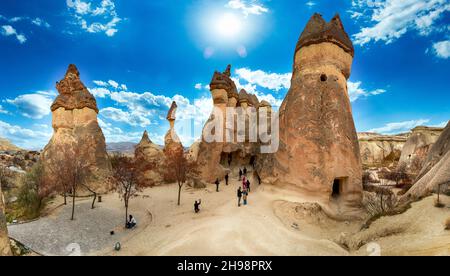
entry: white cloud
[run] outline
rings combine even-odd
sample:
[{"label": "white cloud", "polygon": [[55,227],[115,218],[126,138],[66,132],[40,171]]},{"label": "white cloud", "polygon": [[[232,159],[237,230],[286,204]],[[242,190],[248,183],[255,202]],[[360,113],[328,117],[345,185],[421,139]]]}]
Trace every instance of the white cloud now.
[{"label": "white cloud", "polygon": [[436,56],[440,58],[446,59],[450,57],[450,40],[448,40],[439,42],[433,44],[433,50]]},{"label": "white cloud", "polygon": [[107,143],[128,142],[139,142],[142,136],[142,132],[139,131],[135,132],[128,132],[130,131],[125,132],[120,128],[119,127],[115,127],[110,123],[104,121],[100,118],[98,118],[98,122],[100,126],[105,137]]},{"label": "white cloud", "polygon": [[5,102],[13,105],[19,110],[20,114],[28,118],[35,119],[41,119],[46,116],[50,114],[51,110],[50,109],[54,96],[54,92],[44,91],[39,91],[32,94],[27,94],[21,95],[13,99],[6,99]]},{"label": "white cloud", "polygon": [[434,127],[445,128],[449,123],[450,121],[444,121],[436,125],[431,126]]},{"label": "white cloud", "polygon": [[274,73],[267,73],[261,70],[253,71],[247,68],[240,68],[235,71],[238,78],[242,79],[252,84],[258,85],[258,86],[272,90],[277,91],[277,92],[282,89],[289,89],[292,75],[291,73],[280,74]]},{"label": "white cloud", "polygon": [[100,113],[103,117],[107,118],[116,122],[120,122],[128,124],[132,126],[136,126],[145,127],[151,124],[151,122],[143,113],[134,111],[130,111],[128,112],[121,109],[111,107],[107,107],[107,108],[102,109],[101,108]]},{"label": "white cloud", "polygon": [[33,24],[40,27],[42,26],[48,28],[52,27],[51,26],[49,23],[42,19],[37,17],[38,18],[30,19],[32,23]]},{"label": "white cloud", "polygon": [[4,109],[2,105],[0,105],[0,114],[8,114],[8,111]]},{"label": "white cloud", "polygon": [[199,83],[195,84],[194,88],[197,90],[208,90],[209,92],[210,88],[209,84],[205,85],[202,84],[202,83]]},{"label": "white cloud", "polygon": [[306,5],[310,8],[311,8],[317,4],[318,3],[312,2],[314,1],[309,1],[305,3],[307,4]]},{"label": "white cloud", "polygon": [[128,90],[127,86],[125,84],[121,84],[121,86],[120,86],[122,90],[126,91],[127,90]]},{"label": "white cloud", "polygon": [[116,89],[120,86],[119,85],[116,81],[112,80],[109,80],[108,83],[109,85]]},{"label": "white cloud", "polygon": [[98,86],[100,86],[104,87],[108,86],[108,83],[103,81],[95,80],[92,82]]},{"label": "white cloud", "polygon": [[104,98],[109,95],[110,95],[111,92],[106,88],[102,87],[97,87],[99,88],[91,88],[89,89],[90,93],[94,95],[96,97],[100,98]]},{"label": "white cloud", "polygon": [[419,126],[423,125],[429,122],[429,120],[427,119],[420,119],[418,120],[414,120],[398,122],[389,123],[382,127],[369,130],[367,131],[369,132],[373,132],[383,134],[391,134],[398,133],[407,132],[416,127]]},{"label": "white cloud", "polygon": [[66,0],[67,8],[72,12],[72,16],[74,17],[77,24],[84,30],[90,33],[95,33],[104,32],[107,36],[111,37],[118,33],[117,24],[123,20],[117,14],[115,5],[113,0],[102,0],[99,6],[93,7],[92,1],[72,0]]},{"label": "white cloud", "polygon": [[382,89],[378,89],[370,91],[368,91],[365,89],[361,87],[362,82],[361,81],[355,82],[348,81],[347,86],[348,84],[348,92],[351,103],[355,101],[359,98],[363,97],[367,97],[381,94],[386,93],[386,90]]},{"label": "white cloud", "polygon": [[3,137],[9,140],[14,144],[22,148],[27,149],[42,149],[49,140],[52,134],[52,130],[43,131],[41,130],[34,130],[15,125],[12,125],[4,121],[0,121],[0,137]]},{"label": "white cloud", "polygon": [[20,34],[18,33],[15,28],[14,28],[10,25],[3,25],[1,29],[1,34],[4,36],[15,36],[16,38],[19,42],[21,44],[25,43],[27,40],[28,39],[24,36],[26,35]]},{"label": "white cloud", "polygon": [[272,107],[276,109],[281,106],[283,99],[279,98],[277,98],[271,94],[269,93],[263,93],[257,90],[257,88],[255,84],[250,83],[242,84],[240,79],[235,77],[231,78],[235,83],[238,90],[239,91],[242,89],[246,90],[249,93],[253,94],[258,97],[259,102],[264,100],[270,103]]},{"label": "white cloud", "polygon": [[252,15],[260,15],[269,11],[269,9],[265,7],[261,4],[259,4],[257,0],[253,0],[252,3],[248,3],[248,1],[242,0],[230,0],[225,6],[225,7],[241,11],[245,16]]},{"label": "white cloud", "polygon": [[364,17],[369,19],[371,26],[361,28],[360,32],[353,36],[355,44],[364,45],[372,41],[383,41],[387,44],[391,43],[405,34],[409,31],[416,31],[421,35],[427,35],[434,31],[440,30],[439,26],[436,26],[438,21],[445,12],[450,10],[450,5],[447,0],[430,0],[426,1],[420,0],[382,0],[378,1],[368,0],[353,0],[352,4],[351,17],[356,18]]}]

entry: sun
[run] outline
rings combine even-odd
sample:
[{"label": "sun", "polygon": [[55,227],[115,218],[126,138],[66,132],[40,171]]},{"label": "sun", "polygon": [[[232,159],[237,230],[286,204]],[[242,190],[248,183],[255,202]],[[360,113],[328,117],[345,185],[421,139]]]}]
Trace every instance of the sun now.
[{"label": "sun", "polygon": [[219,35],[225,39],[233,39],[237,38],[240,34],[242,30],[242,23],[240,19],[236,16],[235,15],[230,13],[227,13],[220,16],[217,19],[214,30],[215,29],[217,31],[218,35]]}]

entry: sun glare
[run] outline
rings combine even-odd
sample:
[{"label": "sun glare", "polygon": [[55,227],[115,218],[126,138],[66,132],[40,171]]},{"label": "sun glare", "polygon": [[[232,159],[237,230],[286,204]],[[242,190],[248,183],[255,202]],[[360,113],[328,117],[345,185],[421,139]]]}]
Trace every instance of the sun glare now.
[{"label": "sun glare", "polygon": [[228,13],[221,15],[218,19],[217,18],[215,29],[218,33],[221,36],[226,39],[234,39],[238,37],[239,36],[242,29],[242,23],[238,17],[232,14]]}]

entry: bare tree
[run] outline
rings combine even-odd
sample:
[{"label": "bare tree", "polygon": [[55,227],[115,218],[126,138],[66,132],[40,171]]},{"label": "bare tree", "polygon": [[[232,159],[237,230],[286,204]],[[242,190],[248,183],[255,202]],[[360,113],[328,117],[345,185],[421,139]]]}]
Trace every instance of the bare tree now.
[{"label": "bare tree", "polygon": [[58,164],[51,169],[54,174],[53,180],[54,178],[57,182],[53,184],[53,189],[63,194],[65,199],[65,204],[67,194],[70,193],[72,198],[72,205],[71,220],[74,220],[75,214],[75,206],[77,193],[80,186],[84,187],[94,195],[94,199],[92,205],[93,209],[96,197],[96,193],[89,188],[86,184],[89,166],[80,155],[78,144],[74,144],[71,151],[62,145],[55,148],[56,152],[60,155],[58,159]]},{"label": "bare tree", "polygon": [[139,192],[142,188],[138,181],[138,171],[136,168],[136,161],[129,157],[117,154],[111,158],[111,162],[113,170],[113,182],[120,197],[124,201],[125,209],[125,226],[128,218],[128,211],[130,199]]},{"label": "bare tree", "polygon": [[181,191],[183,186],[186,182],[188,178],[191,178],[198,174],[196,168],[196,164],[187,160],[181,147],[176,147],[178,148],[170,149],[165,151],[165,171],[164,178],[167,182],[171,182],[175,181],[178,185],[178,205],[182,204],[181,203]]}]

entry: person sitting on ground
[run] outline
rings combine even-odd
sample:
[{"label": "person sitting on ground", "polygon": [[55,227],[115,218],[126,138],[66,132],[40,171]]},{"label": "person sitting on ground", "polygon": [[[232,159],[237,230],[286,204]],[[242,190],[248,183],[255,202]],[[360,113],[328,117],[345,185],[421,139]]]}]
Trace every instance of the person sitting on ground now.
[{"label": "person sitting on ground", "polygon": [[216,192],[219,192],[219,188],[220,182],[218,178],[217,178],[215,182],[216,186]]},{"label": "person sitting on ground", "polygon": [[195,213],[199,213],[200,210],[199,207],[201,204],[201,198],[199,201],[195,201],[194,205],[194,209]]},{"label": "person sitting on ground", "polygon": [[136,219],[131,215],[129,215],[129,219],[126,225],[127,230],[128,229],[132,229],[132,228],[136,227],[137,223]]},{"label": "person sitting on ground", "polygon": [[238,207],[242,206],[241,205],[242,191],[240,186],[237,191],[238,203]]},{"label": "person sitting on ground", "polygon": [[229,179],[229,175],[228,172],[225,176],[226,185],[228,186]]}]

